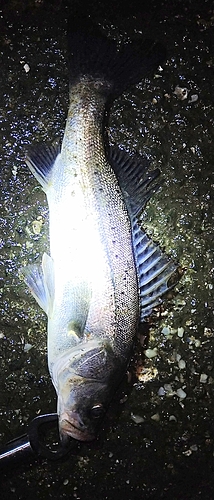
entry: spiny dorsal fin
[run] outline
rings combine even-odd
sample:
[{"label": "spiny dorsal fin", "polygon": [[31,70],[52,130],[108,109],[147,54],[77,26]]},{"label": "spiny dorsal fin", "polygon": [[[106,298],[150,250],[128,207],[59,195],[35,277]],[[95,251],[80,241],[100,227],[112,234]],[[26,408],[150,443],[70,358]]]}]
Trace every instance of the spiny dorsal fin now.
[{"label": "spiny dorsal fin", "polygon": [[42,186],[43,190],[46,192],[48,188],[48,185],[51,179],[51,172],[56,159],[60,152],[60,148],[59,145],[51,145],[49,146],[45,144],[40,144],[31,148],[30,148],[27,154],[26,159],[26,163],[33,174],[38,181]]},{"label": "spiny dorsal fin", "polygon": [[138,154],[130,155],[124,151],[116,147],[111,147],[109,153],[108,160],[116,175],[128,209],[131,220],[141,212],[152,195],[154,193],[159,189],[160,183],[154,182],[160,174],[160,170],[158,168],[152,171],[149,171],[150,163],[147,158],[142,157]]}]

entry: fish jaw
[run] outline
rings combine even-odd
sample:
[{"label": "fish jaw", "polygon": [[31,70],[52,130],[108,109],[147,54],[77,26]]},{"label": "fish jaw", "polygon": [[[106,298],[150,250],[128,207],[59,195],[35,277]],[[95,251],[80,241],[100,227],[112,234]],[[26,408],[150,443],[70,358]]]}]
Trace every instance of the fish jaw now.
[{"label": "fish jaw", "polygon": [[72,349],[69,355],[63,355],[56,361],[53,367],[52,375],[58,398],[57,411],[59,419],[59,432],[62,442],[66,442],[67,438],[73,438],[82,441],[89,441],[95,439],[99,427],[115,391],[115,386],[119,383],[124,372],[124,363],[115,355],[111,346],[108,340],[102,341],[91,340],[83,343]]},{"label": "fish jaw", "polygon": [[72,438],[81,441],[91,441],[95,439],[95,434],[89,431],[85,427],[78,414],[74,411],[68,411],[61,414],[59,420],[59,429],[60,437],[61,441],[66,443],[69,438]]},{"label": "fish jaw", "polygon": [[[65,382],[63,387],[62,383],[59,388],[57,410],[59,422],[59,433],[61,441],[65,444],[69,437],[80,441],[90,441],[96,438],[98,428],[105,413],[104,405],[108,406],[110,398],[109,397],[109,389],[108,382],[105,384],[99,382],[99,381],[82,378],[72,374]],[[98,407],[102,408],[101,415],[98,417],[93,418],[93,408]]]}]

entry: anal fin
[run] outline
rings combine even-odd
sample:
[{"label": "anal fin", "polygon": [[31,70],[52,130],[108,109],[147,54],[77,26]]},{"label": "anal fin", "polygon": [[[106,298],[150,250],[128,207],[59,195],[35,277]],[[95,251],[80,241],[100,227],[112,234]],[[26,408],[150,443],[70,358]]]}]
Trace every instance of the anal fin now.
[{"label": "anal fin", "polygon": [[141,229],[136,219],[133,219],[133,245],[139,285],[140,307],[140,316],[142,320],[152,312],[153,308],[162,302],[164,294],[171,289],[174,285],[169,283],[170,279],[178,267],[178,265],[168,258],[154,242]]}]

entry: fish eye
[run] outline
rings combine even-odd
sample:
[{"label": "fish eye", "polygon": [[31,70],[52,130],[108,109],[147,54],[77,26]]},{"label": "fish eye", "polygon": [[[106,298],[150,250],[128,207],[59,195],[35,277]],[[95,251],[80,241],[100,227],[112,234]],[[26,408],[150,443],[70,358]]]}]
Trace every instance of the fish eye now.
[{"label": "fish eye", "polygon": [[101,418],[99,417],[103,416],[104,412],[104,408],[102,404],[97,404],[95,405],[91,408],[90,413],[93,418]]}]

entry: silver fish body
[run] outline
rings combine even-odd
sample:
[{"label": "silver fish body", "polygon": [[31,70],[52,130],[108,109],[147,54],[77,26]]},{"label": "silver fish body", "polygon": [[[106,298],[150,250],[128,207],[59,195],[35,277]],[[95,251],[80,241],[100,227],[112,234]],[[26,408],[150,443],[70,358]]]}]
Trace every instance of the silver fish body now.
[{"label": "silver fish body", "polygon": [[[129,53],[120,55],[110,41],[110,55],[113,60],[113,67],[122,60],[118,73],[111,78],[111,68],[105,73],[105,65],[94,44],[94,33],[86,27],[86,34],[81,30],[72,33],[70,44],[75,38],[80,54],[76,48],[72,59],[74,68],[78,58],[79,67],[71,78],[69,111],[61,151],[54,147],[41,146],[34,149],[28,155],[27,164],[46,192],[49,209],[50,239],[50,256],[44,254],[41,266],[28,266],[24,271],[25,279],[36,299],[48,315],[48,366],[58,397],[59,428],[62,439],[68,436],[81,440],[90,440],[96,436],[97,428],[108,406],[126,368],[139,321],[149,314],[154,306],[160,302],[162,294],[168,289],[168,279],[176,268],[148,238],[140,229],[137,220],[138,213],[156,188],[149,188],[160,172],[147,173],[140,163],[119,150],[112,151],[107,159],[103,135],[103,121],[108,100],[123,89],[123,66],[128,56],[129,64],[133,64]],[[90,61],[84,64],[91,43],[94,49],[98,66],[92,61],[93,70],[90,70]],[[97,34],[101,49],[107,53],[109,41]],[[139,79],[138,70],[133,79]]]}]

